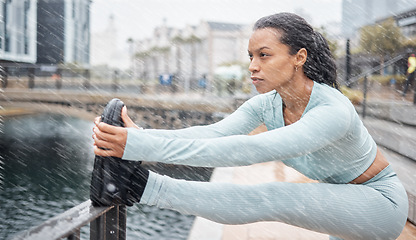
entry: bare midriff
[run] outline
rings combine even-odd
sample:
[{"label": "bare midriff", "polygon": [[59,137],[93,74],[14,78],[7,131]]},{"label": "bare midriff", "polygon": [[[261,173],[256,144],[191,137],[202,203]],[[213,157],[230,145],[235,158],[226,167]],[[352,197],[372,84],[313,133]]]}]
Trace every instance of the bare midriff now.
[{"label": "bare midriff", "polygon": [[377,153],[375,159],[368,169],[358,177],[348,183],[355,184],[360,184],[365,182],[369,180],[375,176],[379,173],[389,165],[388,161],[386,160],[384,156],[379,149],[377,149]]}]

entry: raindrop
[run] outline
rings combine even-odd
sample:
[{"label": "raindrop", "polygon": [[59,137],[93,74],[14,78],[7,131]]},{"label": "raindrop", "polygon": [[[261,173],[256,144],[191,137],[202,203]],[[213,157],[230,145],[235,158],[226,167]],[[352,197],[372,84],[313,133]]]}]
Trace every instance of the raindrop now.
[{"label": "raindrop", "polygon": [[107,190],[110,192],[114,192],[116,189],[115,185],[111,183],[107,184]]}]

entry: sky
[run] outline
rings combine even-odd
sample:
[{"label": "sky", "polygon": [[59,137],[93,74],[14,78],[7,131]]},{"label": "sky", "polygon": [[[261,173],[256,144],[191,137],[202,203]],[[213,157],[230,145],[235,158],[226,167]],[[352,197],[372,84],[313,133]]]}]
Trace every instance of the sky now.
[{"label": "sky", "polygon": [[163,24],[164,20],[169,27],[183,28],[187,25],[195,25],[199,24],[201,20],[245,24],[252,24],[258,19],[264,16],[283,11],[294,12],[304,17],[314,26],[320,26],[332,22],[341,22],[341,8],[342,0],[93,0],[91,6],[91,33],[103,31],[107,25],[110,15],[114,15],[114,22],[117,27],[119,42],[126,42],[128,38],[141,39],[151,37],[154,28]]}]

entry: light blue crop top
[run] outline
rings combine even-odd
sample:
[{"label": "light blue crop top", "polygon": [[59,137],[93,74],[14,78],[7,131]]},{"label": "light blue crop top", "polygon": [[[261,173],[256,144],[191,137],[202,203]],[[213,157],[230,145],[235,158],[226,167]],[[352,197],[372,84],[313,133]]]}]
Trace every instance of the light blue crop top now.
[{"label": "light blue crop top", "polygon": [[[376,144],[364,126],[349,99],[337,90],[326,85],[314,82],[310,100],[300,120],[290,125],[285,126],[283,117],[282,100],[279,94],[274,91],[268,93],[257,95],[247,101],[233,113],[219,122],[205,126],[197,126],[176,130],[157,130],[153,129],[143,130],[129,128],[123,159],[207,167],[216,167],[239,166],[271,161],[280,161],[312,179],[332,183],[347,183],[359,176],[371,165],[375,158],[377,150]],[[255,135],[246,135],[254,129],[264,123],[269,131]]]}]

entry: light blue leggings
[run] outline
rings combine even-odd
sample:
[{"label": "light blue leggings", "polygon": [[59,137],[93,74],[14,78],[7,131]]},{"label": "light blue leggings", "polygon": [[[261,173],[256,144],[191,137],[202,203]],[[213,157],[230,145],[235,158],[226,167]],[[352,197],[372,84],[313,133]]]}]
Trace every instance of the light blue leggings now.
[{"label": "light blue leggings", "polygon": [[242,224],[261,221],[278,221],[331,235],[330,239],[348,239],[361,240],[378,239],[382,240],[395,239],[399,236],[406,222],[408,211],[408,200],[405,190],[390,165],[373,178],[363,184],[296,183],[274,182],[256,185],[241,185],[226,183],[197,182],[174,179],[151,172],[149,179],[140,203],[178,211],[183,214],[189,214],[203,217],[224,224]]}]

